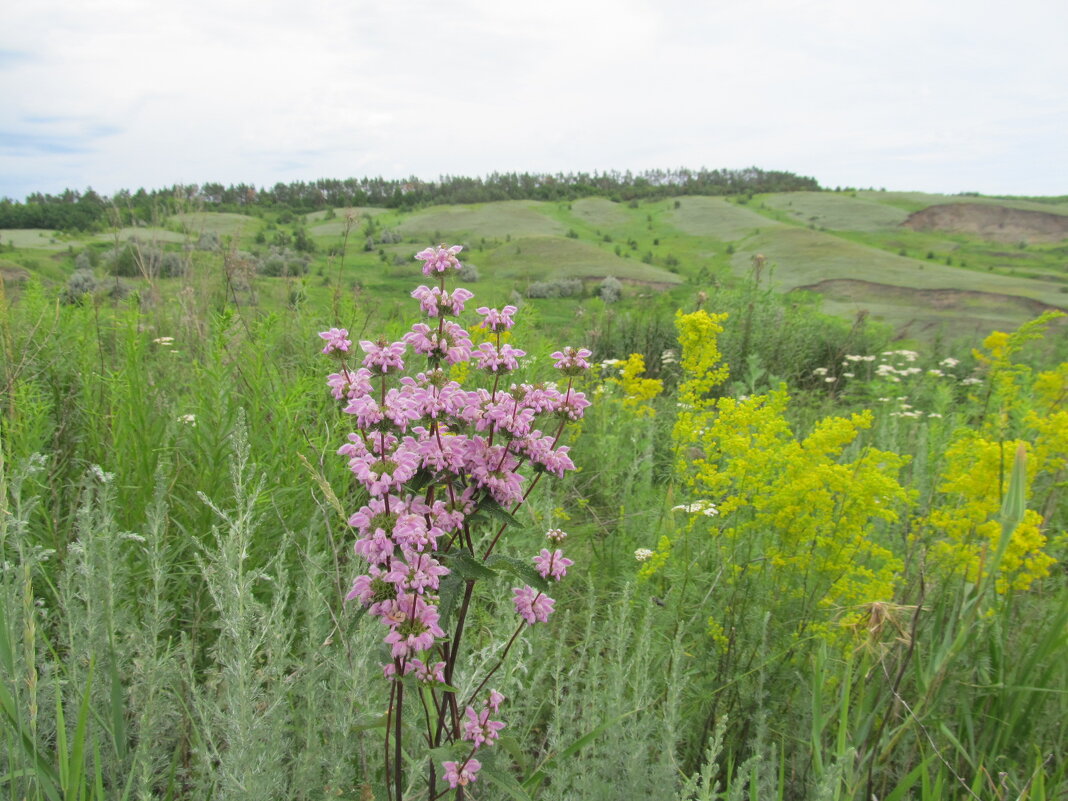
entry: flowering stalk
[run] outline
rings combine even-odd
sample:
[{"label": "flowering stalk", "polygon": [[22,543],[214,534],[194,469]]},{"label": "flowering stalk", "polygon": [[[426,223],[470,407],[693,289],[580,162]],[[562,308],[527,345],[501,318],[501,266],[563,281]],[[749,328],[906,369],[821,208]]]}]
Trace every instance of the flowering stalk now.
[{"label": "flowering stalk", "polygon": [[[387,797],[403,801],[403,704],[406,686],[421,699],[430,757],[427,775],[429,799],[437,798],[436,764],[460,801],[483,767],[476,752],[493,745],[505,723],[494,719],[504,698],[496,689],[483,692],[525,625],[547,622],[555,602],[547,593],[551,581],[560,581],[572,563],[559,548],[541,550],[531,564],[493,553],[503,533],[544,472],[559,476],[574,468],[567,446],[558,445],[565,424],[580,419],[589,403],[573,386],[574,377],[589,368],[589,350],[566,348],[551,355],[568,382],[563,394],[552,384],[507,383],[526,352],[502,341],[501,334],[513,327],[516,307],[478,308],[482,327],[496,336],[474,348],[465,328],[456,321],[473,295],[465,288],[446,289],[446,275],[460,269],[459,246],[442,246],[417,253],[424,275],[435,278],[437,286],[419,286],[412,294],[429,322],[417,322],[400,341],[359,341],[363,355],[358,367],[348,361],[356,353],[345,329],[333,328],[319,335],[326,342],[322,352],[337,359],[341,367],[326,382],[356,427],[339,451],[368,495],[367,502],[348,519],[358,535],[353,550],[366,564],[366,572],[356,577],[346,599],[360,602],[384,627],[389,659],[382,668],[390,687],[384,754]],[[503,570],[521,578],[523,586],[512,588],[515,610],[522,620],[495,665],[485,674],[461,711],[455,683],[465,625],[479,580],[495,578]],[[492,377],[492,389],[465,389],[447,375],[446,368],[468,362]],[[425,370],[409,370],[410,351],[427,358]],[[549,540],[559,546],[565,534],[552,530]],[[489,520],[504,521],[494,530],[482,529]]]}]

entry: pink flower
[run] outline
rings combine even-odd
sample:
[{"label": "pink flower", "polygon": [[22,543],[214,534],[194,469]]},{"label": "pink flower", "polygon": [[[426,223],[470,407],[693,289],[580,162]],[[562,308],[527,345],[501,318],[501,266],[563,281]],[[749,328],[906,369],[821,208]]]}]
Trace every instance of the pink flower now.
[{"label": "pink flower", "polygon": [[466,330],[456,323],[451,321],[445,323],[440,334],[423,323],[416,323],[410,331],[402,339],[418,353],[428,355],[432,361],[444,358],[449,365],[469,360],[471,358],[472,344]]},{"label": "pink flower", "polygon": [[501,332],[509,329],[514,326],[514,321],[512,317],[518,309],[514,306],[508,305],[499,310],[494,308],[484,307],[480,307],[475,311],[484,316],[480,326],[492,332]]},{"label": "pink flower", "polygon": [[418,652],[428,650],[433,646],[435,638],[444,637],[445,633],[438,624],[439,616],[436,607],[423,601],[417,596],[398,597],[397,606],[383,619],[390,625],[396,624],[383,640],[391,646],[391,655],[395,658],[407,658],[413,656]]},{"label": "pink flower", "polygon": [[555,601],[551,598],[527,585],[522,588],[513,588],[514,602],[517,613],[531,625],[537,622],[546,622],[553,609]]},{"label": "pink flower", "polygon": [[406,551],[405,556],[407,564],[399,559],[394,559],[389,573],[385,576],[385,580],[395,584],[401,590],[408,592],[413,591],[421,595],[426,588],[438,589],[440,577],[449,574],[449,570],[427,554],[416,553],[411,551]]},{"label": "pink flower", "polygon": [[505,700],[505,696],[496,690],[491,690],[488,698],[485,703],[486,707],[496,713],[499,711],[500,704]]},{"label": "pink flower", "polygon": [[444,273],[450,269],[459,270],[462,266],[456,256],[462,249],[462,245],[455,245],[448,247],[442,245],[436,248],[427,248],[417,254],[415,258],[424,262],[422,270],[425,275],[431,275]]},{"label": "pink flower", "polygon": [[488,720],[492,710],[487,707],[478,713],[469,705],[465,712],[467,719],[464,723],[463,739],[471,741],[476,748],[486,745],[492,745],[493,741],[499,737],[499,731],[505,727],[504,722]]},{"label": "pink flower", "polygon": [[509,344],[503,344],[499,349],[491,343],[482,342],[474,356],[479,368],[492,372],[503,372],[518,369],[518,358],[527,355],[525,351],[513,347]]},{"label": "pink flower", "polygon": [[446,761],[442,763],[445,770],[445,777],[448,781],[451,789],[459,786],[465,786],[476,781],[477,777],[477,773],[481,767],[481,763],[472,757],[462,764],[452,761]]},{"label": "pink flower", "polygon": [[557,412],[560,416],[572,421],[577,421],[583,417],[583,410],[591,404],[586,398],[584,393],[580,392],[571,391],[563,401],[557,406]]},{"label": "pink flower", "polygon": [[327,383],[336,399],[341,400],[346,397],[353,399],[371,391],[370,374],[364,367],[354,371],[348,371],[340,374],[336,373],[328,375]]},{"label": "pink flower", "polygon": [[323,354],[329,354],[333,352],[343,353],[347,353],[351,346],[351,342],[348,338],[348,333],[346,329],[331,328],[329,331],[322,332],[318,335],[327,342],[322,351]]},{"label": "pink flower", "polygon": [[412,296],[420,301],[421,310],[430,317],[442,317],[448,315],[460,315],[463,311],[465,302],[474,296],[469,290],[461,287],[454,289],[451,293],[438,287],[420,286],[412,292]]},{"label": "pink flower", "polygon": [[542,577],[547,579],[551,577],[558,581],[564,577],[567,568],[573,565],[573,561],[563,556],[561,549],[555,549],[552,553],[547,549],[543,548],[538,556],[533,558],[538,571]]},{"label": "pink flower", "polygon": [[590,350],[584,348],[576,349],[571,347],[567,347],[560,351],[554,352],[551,356],[555,361],[554,366],[563,371],[565,375],[575,375],[591,367],[587,360],[592,354]]},{"label": "pink flower", "polygon": [[[388,680],[395,680],[397,673],[396,665],[392,663],[381,664],[384,676]],[[402,674],[407,675],[413,671],[420,664],[419,660],[413,659],[402,664]]]},{"label": "pink flower", "polygon": [[417,659],[412,659],[409,663],[414,668],[418,681],[426,683],[445,683],[444,676],[444,671],[446,663],[442,661],[437,662],[432,665],[428,665]]},{"label": "pink flower", "polygon": [[364,340],[359,343],[367,355],[363,360],[363,365],[378,375],[401,370],[404,368],[403,356],[405,351],[405,342],[396,342],[390,343],[384,340],[373,342]]}]

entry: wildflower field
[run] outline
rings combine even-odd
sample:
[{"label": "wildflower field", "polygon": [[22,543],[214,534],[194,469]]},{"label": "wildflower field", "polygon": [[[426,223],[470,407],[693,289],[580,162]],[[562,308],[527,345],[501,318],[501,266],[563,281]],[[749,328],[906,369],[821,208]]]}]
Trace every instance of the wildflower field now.
[{"label": "wildflower field", "polygon": [[376,294],[348,290],[296,298],[284,277],[251,279],[205,262],[177,277],[146,280],[125,299],[26,282],[0,302],[0,799],[350,799],[354,801],[711,799],[1054,799],[1068,796],[1068,503],[1068,365],[1060,312],[970,342],[891,343],[889,329],[864,320],[838,321],[763,286],[758,272],[731,286],[682,289],[619,303],[620,282],[575,317],[561,318],[552,297],[496,304],[463,282],[465,250],[433,244],[388,269]]}]

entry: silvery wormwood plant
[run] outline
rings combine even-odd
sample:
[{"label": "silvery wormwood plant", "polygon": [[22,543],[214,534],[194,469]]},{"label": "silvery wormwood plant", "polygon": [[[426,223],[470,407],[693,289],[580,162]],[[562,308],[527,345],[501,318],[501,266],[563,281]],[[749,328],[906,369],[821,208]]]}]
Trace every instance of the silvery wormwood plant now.
[{"label": "silvery wormwood plant", "polygon": [[[460,270],[459,246],[442,246],[417,253],[424,275],[437,280],[437,286],[420,286],[412,293],[425,317],[398,341],[359,341],[362,360],[343,328],[322,332],[323,353],[337,359],[341,369],[328,377],[328,385],[357,428],[339,450],[370,498],[348,521],[358,534],[354,552],[366,563],[366,572],[356,578],[346,600],[357,601],[383,625],[388,656],[383,668],[389,687],[383,750],[386,797],[402,801],[404,748],[403,706],[407,694],[423,706],[429,800],[454,790],[460,801],[483,769],[477,754],[493,745],[505,723],[499,719],[504,696],[488,684],[525,626],[546,622],[555,607],[549,586],[563,578],[571,562],[558,547],[567,535],[558,529],[547,532],[548,543],[530,562],[496,552],[504,531],[544,474],[562,475],[575,467],[559,440],[567,423],[580,419],[589,401],[573,387],[574,377],[588,368],[589,350],[566,348],[551,355],[566,384],[513,384],[506,379],[525,352],[502,341],[502,334],[513,326],[514,306],[476,309],[491,340],[474,347],[467,332],[456,320],[474,294],[463,288],[446,289],[447,275]],[[518,625],[497,661],[464,683],[476,690],[462,697],[455,674],[477,582],[505,573],[517,577],[522,584],[512,590]],[[467,362],[486,376],[482,388],[466,389],[448,375],[447,368]],[[406,368],[411,351],[426,358],[426,368],[418,373]]]}]

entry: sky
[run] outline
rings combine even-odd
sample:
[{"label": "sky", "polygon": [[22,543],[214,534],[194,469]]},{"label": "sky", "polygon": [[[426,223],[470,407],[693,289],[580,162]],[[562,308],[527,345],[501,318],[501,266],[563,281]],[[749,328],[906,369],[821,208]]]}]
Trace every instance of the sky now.
[{"label": "sky", "polygon": [[1068,194],[1068,2],[1061,0],[894,0],[395,0],[16,0],[6,3],[0,33],[0,196],[21,200],[30,193],[92,188],[99,192],[210,182],[263,185],[320,178],[482,176],[492,173],[759,167],[815,177],[821,184],[935,192],[1032,195]]}]

